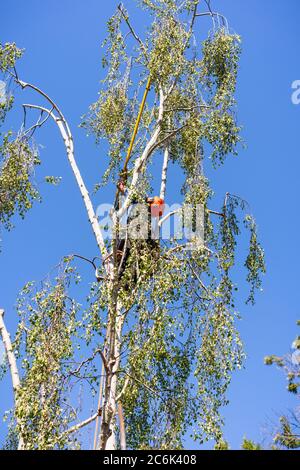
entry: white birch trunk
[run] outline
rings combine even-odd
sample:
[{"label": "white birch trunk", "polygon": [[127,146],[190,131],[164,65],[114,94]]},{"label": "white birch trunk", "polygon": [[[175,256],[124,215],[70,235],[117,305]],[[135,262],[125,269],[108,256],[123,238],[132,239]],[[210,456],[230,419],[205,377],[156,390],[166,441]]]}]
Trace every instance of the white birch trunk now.
[{"label": "white birch trunk", "polygon": [[117,430],[117,415],[118,411],[117,406],[117,396],[118,374],[120,363],[121,342],[122,330],[124,319],[121,313],[121,307],[120,303],[117,303],[116,312],[111,314],[110,322],[113,326],[110,328],[109,335],[110,346],[107,358],[106,358],[109,369],[106,374],[106,378],[103,405],[103,412],[100,437],[100,448],[103,450],[116,450],[117,448],[116,436]]},{"label": "white birch trunk", "polygon": [[[14,394],[14,399],[16,404],[16,395],[18,390],[20,386],[20,378],[16,360],[11,341],[10,336],[4,322],[4,310],[0,308],[0,333],[4,346],[7,357],[8,362],[11,375]],[[18,450],[24,450],[24,442],[22,438],[23,437],[19,437],[19,441]]]}]

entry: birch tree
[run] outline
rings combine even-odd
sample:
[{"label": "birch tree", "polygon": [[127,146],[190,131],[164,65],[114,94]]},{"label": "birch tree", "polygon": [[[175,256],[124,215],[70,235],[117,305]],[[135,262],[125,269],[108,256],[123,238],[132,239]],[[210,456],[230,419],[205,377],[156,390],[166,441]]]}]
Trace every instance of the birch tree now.
[{"label": "birch tree", "polygon": [[[233,371],[242,367],[244,354],[237,324],[240,316],[236,309],[236,286],[232,279],[235,266],[244,264],[250,290],[247,302],[254,303],[254,292],[261,287],[261,275],[265,270],[263,251],[258,241],[255,221],[241,198],[228,192],[220,209],[214,207],[213,189],[203,170],[206,160],[216,168],[225,163],[228,154],[236,154],[240,138],[240,128],[236,120],[235,94],[241,38],[230,31],[226,18],[211,9],[210,3],[197,0],[139,0],[149,24],[144,29],[134,25],[125,6],[121,4],[108,22],[108,33],[104,44],[103,65],[106,70],[97,101],[90,106],[82,121],[82,127],[109,151],[106,157],[101,149],[102,178],[96,188],[100,193],[105,184],[112,190],[112,203],[117,209],[110,211],[112,239],[106,239],[91,198],[76,162],[74,141],[70,127],[58,105],[45,91],[19,77],[15,62],[22,52],[13,45],[1,45],[1,72],[21,88],[32,90],[33,103],[24,103],[23,109],[38,116],[35,124],[27,129],[24,123],[17,136],[10,133],[4,137],[2,148],[0,220],[6,227],[16,211],[22,216],[39,195],[32,182],[32,170],[40,159],[33,143],[33,134],[50,120],[54,122],[65,145],[66,154],[85,207],[95,241],[95,259],[88,259],[81,254],[66,254],[55,282],[44,283],[41,290],[28,283],[21,295],[19,305],[20,322],[13,347],[22,368],[14,413],[16,428],[25,449],[73,448],[79,445],[78,432],[95,421],[94,448],[99,450],[126,449],[181,449],[189,433],[200,444],[211,438],[217,445],[223,442],[221,409],[227,402],[226,394]],[[143,204],[156,186],[161,199],[167,201],[170,190],[177,183],[169,178],[171,164],[183,178],[180,208],[155,216],[160,233],[175,216],[183,217],[186,208],[192,208],[192,227],[198,205],[204,208],[205,243],[173,235],[166,239],[151,240],[126,236],[122,251],[119,244],[122,217],[137,203]],[[77,410],[69,404],[73,380],[88,382],[86,393],[98,393],[98,403],[90,417],[78,423]],[[83,312],[71,295],[78,280],[74,260],[89,262],[96,275]],[[237,240],[244,223],[249,233],[249,254],[245,260],[236,259]],[[204,17],[212,21],[206,38],[202,43],[198,38],[204,27]],[[83,346],[91,351],[88,357],[78,361],[76,350]],[[127,189],[121,201],[118,184],[121,178]],[[152,171],[153,163],[162,165],[160,174]]]}]

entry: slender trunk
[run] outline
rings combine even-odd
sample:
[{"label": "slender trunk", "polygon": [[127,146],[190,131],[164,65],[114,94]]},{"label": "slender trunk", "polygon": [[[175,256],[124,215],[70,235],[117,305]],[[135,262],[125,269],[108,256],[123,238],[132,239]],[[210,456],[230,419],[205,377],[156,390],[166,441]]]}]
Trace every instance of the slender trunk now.
[{"label": "slender trunk", "polygon": [[123,323],[124,320],[121,311],[121,306],[118,301],[115,311],[110,314],[108,337],[109,335],[109,343],[108,354],[106,358],[108,366],[108,371],[107,369],[102,414],[102,419],[100,435],[100,450],[116,450],[117,446],[116,438],[117,430],[117,396],[118,374],[120,363],[120,359],[121,339]]},{"label": "slender trunk", "polygon": [[122,403],[121,405],[121,401],[118,401],[118,414],[119,420],[120,440],[120,449],[122,450],[126,450],[126,433],[124,417]]},{"label": "slender trunk", "polygon": [[[16,398],[17,392],[20,386],[20,378],[16,360],[11,341],[10,336],[4,322],[4,310],[0,308],[0,332],[6,353],[11,375],[14,394],[14,400],[16,405]],[[18,450],[24,450],[24,442],[22,437],[20,435],[19,439]]]}]

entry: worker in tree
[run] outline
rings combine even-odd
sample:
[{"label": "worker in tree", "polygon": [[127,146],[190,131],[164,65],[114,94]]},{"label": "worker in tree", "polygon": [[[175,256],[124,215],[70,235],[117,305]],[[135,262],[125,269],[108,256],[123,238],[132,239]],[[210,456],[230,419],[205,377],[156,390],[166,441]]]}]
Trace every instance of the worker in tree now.
[{"label": "worker in tree", "polygon": [[[158,237],[159,239],[159,230],[158,226],[159,218],[163,215],[165,203],[163,199],[157,196],[152,197],[147,197],[143,200],[147,203],[148,225],[148,235],[146,241],[149,248],[157,255],[159,248]],[[128,227],[133,220],[139,216],[139,213],[134,211],[134,204],[138,201],[131,201],[134,203],[128,207],[125,232],[123,227],[120,231],[117,242],[117,248],[118,264],[122,264],[120,267],[119,276],[121,277],[125,269],[127,261],[130,255],[131,245],[131,241],[128,235]],[[128,196],[128,191],[124,179],[119,179],[117,186],[119,195],[125,198]],[[120,209],[119,198],[117,198],[115,205],[115,211]]]},{"label": "worker in tree", "polygon": [[160,218],[163,214],[165,206],[164,200],[158,196],[148,197],[147,196],[146,201],[148,205],[149,223],[149,231],[148,240],[149,242],[153,241],[157,241],[159,237],[159,227],[158,223]]},{"label": "worker in tree", "polygon": [[152,217],[161,217],[163,214],[165,206],[164,200],[161,198],[157,196],[153,196],[155,197],[148,197],[146,200],[150,207]]}]

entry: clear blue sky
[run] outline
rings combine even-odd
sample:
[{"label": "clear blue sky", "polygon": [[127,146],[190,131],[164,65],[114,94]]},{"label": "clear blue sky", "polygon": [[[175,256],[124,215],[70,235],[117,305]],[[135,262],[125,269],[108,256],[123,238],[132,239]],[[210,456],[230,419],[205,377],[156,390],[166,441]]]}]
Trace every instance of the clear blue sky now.
[{"label": "clear blue sky", "polygon": [[[225,436],[232,448],[238,448],[244,435],[260,442],[265,436],[264,429],[282,412],[296,404],[294,399],[285,391],[285,378],[278,369],[266,367],[263,363],[264,356],[271,353],[282,354],[288,350],[296,334],[295,322],[299,317],[299,266],[298,231],[300,227],[298,214],[300,161],[299,156],[300,107],[291,103],[291,83],[300,77],[300,70],[297,49],[300,38],[299,22],[300,2],[296,0],[281,1],[277,0],[213,0],[213,7],[227,17],[232,28],[242,36],[243,48],[237,97],[239,121],[244,125],[243,133],[248,149],[241,150],[238,158],[229,158],[225,166],[217,171],[207,170],[219,202],[226,191],[239,195],[249,201],[258,223],[261,238],[266,254],[268,272],[264,282],[264,292],[260,294],[254,308],[245,307],[241,299],[239,307],[243,317],[240,327],[247,354],[246,369],[234,375],[229,394],[230,405],[223,411],[226,419]],[[27,50],[19,68],[21,78],[36,84],[49,93],[59,104],[69,121],[74,132],[78,162],[90,189],[103,173],[105,148],[95,147],[92,138],[86,139],[85,133],[78,128],[80,117],[96,98],[102,72],[100,44],[105,34],[105,24],[118,2],[93,0],[50,0],[42,2],[38,0],[12,0],[1,5],[1,42],[13,41]],[[0,273],[0,304],[6,311],[7,326],[14,332],[16,324],[14,305],[18,292],[28,280],[44,278],[48,271],[66,254],[76,252],[92,257],[95,253],[95,245],[78,191],[66,161],[64,149],[56,128],[51,123],[38,134],[43,164],[38,179],[45,175],[63,176],[63,183],[57,188],[42,184],[43,205],[37,204],[24,221],[16,220],[16,228],[10,233],[3,233]],[[12,405],[10,380],[8,376],[0,385],[0,413]],[[22,117],[17,106],[22,102],[37,102],[37,98],[27,91],[19,95],[11,119],[16,129]],[[138,30],[143,34],[144,17],[137,13],[132,0],[126,3],[138,21]],[[95,198],[95,203],[107,202],[108,194],[101,192]],[[92,280],[83,265],[84,280],[83,287]],[[7,428],[0,421],[0,443]]]}]

